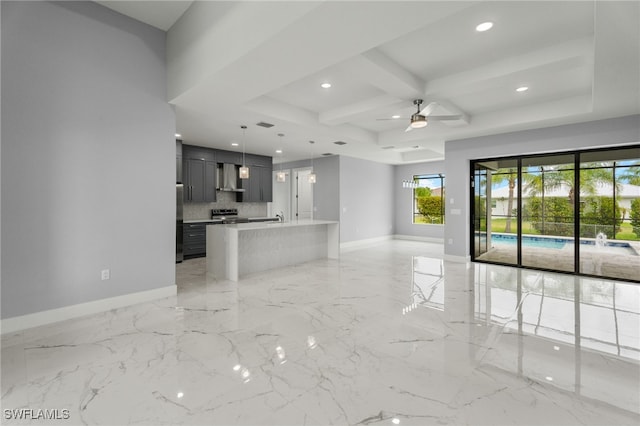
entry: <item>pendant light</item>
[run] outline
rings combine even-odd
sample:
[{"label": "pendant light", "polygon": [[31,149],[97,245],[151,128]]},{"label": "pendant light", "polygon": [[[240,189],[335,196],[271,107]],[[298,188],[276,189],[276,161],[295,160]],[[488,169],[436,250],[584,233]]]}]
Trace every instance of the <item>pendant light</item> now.
[{"label": "pendant light", "polygon": [[[276,174],[276,181],[280,183],[282,183],[286,182],[286,174],[282,169],[283,155],[282,144],[281,142],[280,157],[280,161],[279,170]],[[285,135],[279,132],[278,136],[282,138]]]},{"label": "pendant light", "polygon": [[243,150],[242,165],[239,169],[239,178],[242,179],[248,179],[249,177],[249,169],[246,165],[245,158],[245,132],[248,126],[242,125],[241,128],[243,131]]},{"label": "pendant light", "polygon": [[316,174],[315,174],[313,166],[313,144],[316,142],[312,141],[308,141],[311,145],[311,172],[308,177],[308,182],[311,184],[315,184],[317,180]]}]

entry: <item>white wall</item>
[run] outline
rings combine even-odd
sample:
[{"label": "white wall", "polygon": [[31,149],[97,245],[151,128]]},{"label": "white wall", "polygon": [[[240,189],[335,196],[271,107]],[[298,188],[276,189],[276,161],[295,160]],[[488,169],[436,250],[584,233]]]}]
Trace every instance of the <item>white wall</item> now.
[{"label": "white wall", "polygon": [[[402,180],[412,181],[414,175],[418,175],[444,173],[445,166],[444,161],[435,161],[433,162],[427,162],[396,166],[393,185],[395,193],[395,233],[398,235],[440,240],[444,238],[444,225],[418,224],[413,223],[413,189],[402,188]],[[448,184],[448,176],[445,174],[445,188]]]},{"label": "white wall", "polygon": [[[447,200],[445,235],[445,255],[459,257],[470,256],[470,160],[504,156],[539,153],[556,152],[640,143],[640,115],[625,117],[511,133],[445,142],[445,164]],[[460,210],[460,214],[454,214],[454,209]]]},{"label": "white wall", "polygon": [[394,214],[395,210],[394,201],[394,166],[344,156],[340,156],[340,239],[341,243],[375,238],[393,235],[394,231]]},{"label": "white wall", "polygon": [[[166,101],[165,48],[164,33],[90,2],[2,2],[2,225],[1,318],[7,318],[166,286],[175,285],[175,116]],[[101,282],[101,269],[111,269],[111,280]]]}]

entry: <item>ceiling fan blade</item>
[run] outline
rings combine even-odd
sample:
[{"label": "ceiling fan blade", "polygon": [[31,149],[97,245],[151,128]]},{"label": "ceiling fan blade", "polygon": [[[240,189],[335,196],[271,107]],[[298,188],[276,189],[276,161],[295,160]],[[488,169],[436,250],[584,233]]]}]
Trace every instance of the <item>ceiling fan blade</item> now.
[{"label": "ceiling fan blade", "polygon": [[409,132],[409,131],[413,130],[413,126],[412,128],[410,124],[405,130],[405,132]]},{"label": "ceiling fan blade", "polygon": [[432,112],[438,107],[438,103],[436,102],[432,102],[427,105],[421,110],[419,112],[420,115],[424,115],[427,116]]},{"label": "ceiling fan blade", "polygon": [[453,120],[458,120],[462,118],[462,116],[460,115],[441,115],[439,116],[427,116],[428,120],[438,121]]},{"label": "ceiling fan blade", "polygon": [[396,121],[405,119],[405,120],[410,118],[408,117],[401,117],[397,118],[377,118],[376,121],[383,121],[387,120]]}]

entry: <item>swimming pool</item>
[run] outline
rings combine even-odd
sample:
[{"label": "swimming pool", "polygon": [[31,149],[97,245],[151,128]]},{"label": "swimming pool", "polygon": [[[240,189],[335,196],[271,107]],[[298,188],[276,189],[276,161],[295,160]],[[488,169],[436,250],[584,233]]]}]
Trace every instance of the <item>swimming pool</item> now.
[{"label": "swimming pool", "polygon": [[[555,249],[562,249],[569,244],[572,248],[574,243],[573,239],[554,237],[522,236],[522,243],[523,247],[533,247]],[[634,249],[627,242],[613,241],[607,241],[605,248],[595,247],[595,240],[580,240],[581,250],[588,251],[605,249],[608,252],[617,252],[621,254],[633,255],[637,255]],[[492,244],[516,245],[517,239],[516,235],[508,234],[492,234],[491,237]]]},{"label": "swimming pool", "polygon": [[[522,242],[523,246],[532,247],[536,247],[556,249],[562,249],[566,244],[570,242],[569,240],[560,238],[548,237],[522,236]],[[517,239],[516,235],[502,234],[492,234],[491,239],[492,243],[499,244],[505,244],[516,245]]]}]

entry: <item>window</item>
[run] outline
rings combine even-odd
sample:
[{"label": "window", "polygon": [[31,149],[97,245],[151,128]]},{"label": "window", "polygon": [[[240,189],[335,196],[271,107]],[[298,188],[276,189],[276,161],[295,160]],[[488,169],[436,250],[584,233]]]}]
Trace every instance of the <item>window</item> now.
[{"label": "window", "polygon": [[414,189],[413,223],[418,224],[444,224],[445,214],[445,179],[444,174],[432,174],[428,175],[417,175],[413,176],[413,180],[417,185]]}]

